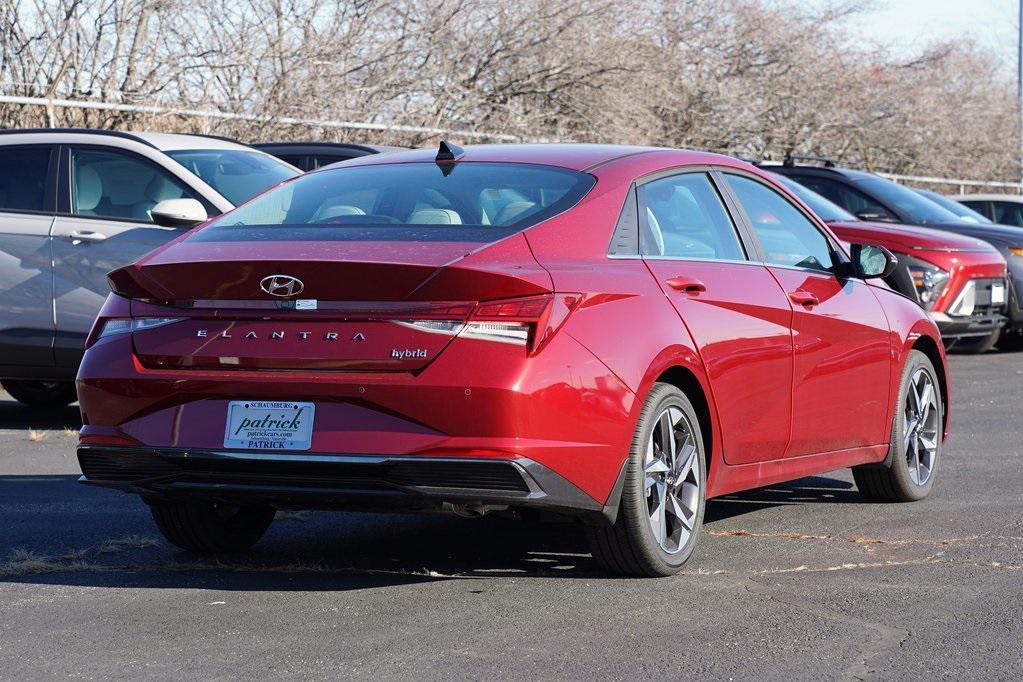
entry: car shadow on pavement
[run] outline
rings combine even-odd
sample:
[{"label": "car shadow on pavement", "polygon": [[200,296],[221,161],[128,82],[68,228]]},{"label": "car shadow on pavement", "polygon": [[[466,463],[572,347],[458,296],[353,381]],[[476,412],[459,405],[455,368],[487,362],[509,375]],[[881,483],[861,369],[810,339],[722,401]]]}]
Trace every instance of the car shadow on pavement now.
[{"label": "car shadow on pavement", "polygon": [[713,523],[759,510],[784,505],[794,505],[832,503],[849,503],[862,504],[867,502],[856,489],[853,483],[822,476],[812,476],[797,480],[715,498],[708,503],[705,515],[705,523]]},{"label": "car shadow on pavement", "polygon": [[[527,577],[591,579],[606,577],[590,555],[579,525],[573,522],[543,522],[492,517],[468,519],[445,515],[362,514],[338,512],[280,512],[269,532],[254,548],[242,553],[209,557],[191,554],[175,548],[160,537],[144,503],[135,496],[79,484],[75,475],[0,476],[0,513],[5,517],[5,530],[0,531],[0,582],[108,587],[189,588],[228,590],[308,590],[341,591],[460,578]],[[819,476],[710,501],[706,516],[707,524],[772,506],[860,501],[851,484]]]},{"label": "car shadow on pavement", "polygon": [[77,404],[59,407],[35,407],[24,405],[13,400],[0,400],[0,429],[69,429],[78,430],[81,425],[81,415]]}]

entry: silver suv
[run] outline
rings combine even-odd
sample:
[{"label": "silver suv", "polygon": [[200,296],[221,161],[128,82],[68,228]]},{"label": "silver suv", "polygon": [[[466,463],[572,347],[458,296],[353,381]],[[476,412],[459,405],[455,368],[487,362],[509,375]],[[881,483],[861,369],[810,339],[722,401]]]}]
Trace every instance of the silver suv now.
[{"label": "silver suv", "polygon": [[108,292],[107,272],[133,261],[200,222],[226,211],[284,179],[300,174],[297,169],[253,148],[223,139],[200,136],[151,133],[127,133],[96,130],[53,129],[0,131],[0,383],[15,399],[30,405],[63,405],[75,400],[73,383],[87,333]]}]

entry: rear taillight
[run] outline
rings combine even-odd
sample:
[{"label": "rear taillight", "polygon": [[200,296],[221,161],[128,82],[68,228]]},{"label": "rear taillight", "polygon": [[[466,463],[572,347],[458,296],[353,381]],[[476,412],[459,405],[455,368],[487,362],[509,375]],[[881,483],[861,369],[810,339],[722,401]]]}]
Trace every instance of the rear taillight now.
[{"label": "rear taillight", "polygon": [[519,299],[485,302],[478,304],[460,336],[526,346],[533,354],[547,344],[582,299],[579,293],[557,293]]},{"label": "rear taillight", "polygon": [[521,298],[482,302],[476,305],[467,319],[454,320],[422,319],[391,321],[413,327],[421,331],[522,346],[527,347],[531,353],[537,352],[547,344],[582,299],[581,294],[569,293],[557,293]]},{"label": "rear taillight", "polygon": [[180,321],[185,318],[151,317],[141,318],[98,318],[93,327],[86,342],[86,348],[90,347],[98,340],[119,334],[129,332],[146,330]]}]

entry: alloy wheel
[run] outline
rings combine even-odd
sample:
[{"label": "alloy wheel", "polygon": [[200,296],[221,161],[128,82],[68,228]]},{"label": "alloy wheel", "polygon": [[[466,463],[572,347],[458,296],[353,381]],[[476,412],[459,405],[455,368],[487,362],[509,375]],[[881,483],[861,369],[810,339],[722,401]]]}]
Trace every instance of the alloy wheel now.
[{"label": "alloy wheel", "polygon": [[931,476],[937,458],[940,425],[936,389],[930,374],[921,367],[914,373],[908,389],[905,401],[905,424],[903,436],[904,450],[911,480],[918,485],[924,485]]},{"label": "alloy wheel", "polygon": [[650,529],[655,540],[666,553],[675,554],[685,547],[694,530],[700,498],[700,454],[691,424],[683,411],[676,406],[669,406],[661,412],[648,439],[644,460],[644,485]]}]

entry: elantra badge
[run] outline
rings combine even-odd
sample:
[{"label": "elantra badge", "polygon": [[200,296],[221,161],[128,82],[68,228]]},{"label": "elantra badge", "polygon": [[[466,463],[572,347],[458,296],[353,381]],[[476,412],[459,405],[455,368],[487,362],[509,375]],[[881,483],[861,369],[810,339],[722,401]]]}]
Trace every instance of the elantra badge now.
[{"label": "elantra badge", "polygon": [[263,278],[260,282],[260,287],[264,292],[273,296],[288,297],[296,295],[300,293],[304,290],[304,285],[302,281],[295,277],[288,275],[272,275]]}]

